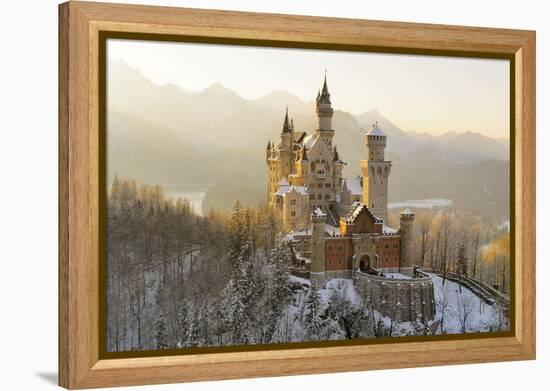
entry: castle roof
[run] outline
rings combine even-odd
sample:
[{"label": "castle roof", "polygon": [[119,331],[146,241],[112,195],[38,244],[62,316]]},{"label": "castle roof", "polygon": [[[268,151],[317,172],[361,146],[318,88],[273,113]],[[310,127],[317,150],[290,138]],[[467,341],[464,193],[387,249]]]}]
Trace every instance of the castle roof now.
[{"label": "castle roof", "polygon": [[308,195],[308,191],[307,187],[303,186],[298,186],[282,185],[278,190],[275,194],[275,195],[280,196],[282,196],[293,190],[297,192],[301,195]]},{"label": "castle roof", "polygon": [[289,184],[286,178],[284,177],[282,177],[278,183],[278,185],[283,186],[289,186]]},{"label": "castle roof", "polygon": [[398,232],[398,230],[387,225],[383,225],[383,227],[382,232],[388,234],[394,234]]},{"label": "castle roof", "polygon": [[326,76],[326,71],[325,74],[323,86],[321,91],[320,94],[318,92],[317,99],[317,103],[324,103],[331,104],[330,98],[330,94],[328,88],[328,86]]},{"label": "castle roof", "polygon": [[363,191],[361,184],[361,177],[357,176],[358,177],[350,178],[345,178],[343,185],[350,193],[352,195],[362,195]]},{"label": "castle roof", "polygon": [[357,203],[352,204],[355,206],[353,206],[345,219],[346,222],[350,223],[354,223],[361,213],[365,213],[369,215],[370,219],[374,221],[376,223],[382,223],[382,220],[381,220],[377,218],[373,215],[372,214],[369,209],[365,204],[357,202]]},{"label": "castle roof", "polygon": [[288,112],[288,106],[286,109],[285,117],[283,125],[283,129],[282,132],[285,133],[292,133],[292,127],[289,121]]},{"label": "castle roof", "polygon": [[372,128],[367,134],[367,136],[386,136],[384,132],[382,130],[378,125],[378,122],[374,123],[376,124],[373,124]]}]

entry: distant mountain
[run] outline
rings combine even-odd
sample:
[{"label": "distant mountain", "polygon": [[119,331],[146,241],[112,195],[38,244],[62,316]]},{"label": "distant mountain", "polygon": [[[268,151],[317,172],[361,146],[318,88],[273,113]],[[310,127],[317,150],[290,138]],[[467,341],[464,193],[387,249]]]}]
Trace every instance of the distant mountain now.
[{"label": "distant mountain", "polygon": [[311,114],[311,112],[315,110],[314,102],[312,101],[308,103],[305,102],[295,95],[283,90],[276,90],[260,98],[254,100],[250,100],[250,103],[270,116],[279,122],[284,114],[285,107],[289,107],[290,114],[293,116],[300,116]]},{"label": "distant mountain", "polygon": [[472,132],[459,133],[451,131],[425,142],[417,152],[422,153],[438,154],[441,159],[452,161],[459,163],[470,163],[493,159],[504,160],[509,159],[507,146],[497,140]]},{"label": "distant mountain", "polygon": [[107,164],[109,175],[108,181],[110,182],[115,174],[123,178],[135,179],[141,182],[156,184],[174,184],[183,182],[194,183],[202,183],[203,179],[211,175],[209,168],[200,164],[205,160],[203,155],[196,149],[181,139],[174,131],[156,123],[126,114],[111,110],[108,114],[107,123],[108,134],[107,153]]},{"label": "distant mountain", "polygon": [[[286,105],[298,131],[312,132],[317,126],[314,102],[305,102],[287,91],[274,91],[258,99],[246,100],[220,83],[215,83],[200,92],[187,91],[174,84],[156,85],[122,61],[111,61],[108,71],[109,145],[109,164],[112,172],[148,183],[168,183],[183,187],[193,183],[217,183],[204,200],[206,208],[231,206],[235,200],[223,201],[221,197],[264,202],[266,177],[265,152],[267,139],[278,142]],[[406,132],[376,110],[371,110],[355,116],[335,107],[332,126],[336,130],[334,141],[342,158],[347,164],[344,169],[344,176],[358,175],[360,160],[366,157],[365,134],[376,121],[388,136],[386,158],[393,161],[390,182],[390,201],[399,201],[417,198],[451,198],[455,203],[478,209],[495,202],[499,213],[506,213],[506,202],[497,200],[502,197],[503,181],[508,181],[508,141],[504,139],[497,140],[472,132],[461,133],[450,131],[440,136],[417,132]],[[478,189],[488,189],[480,194]]]},{"label": "distant mountain", "polygon": [[229,89],[217,82],[200,92],[188,92],[172,84],[158,86],[146,78],[138,71],[130,67],[124,61],[110,61],[108,72],[108,104],[110,109],[128,113],[157,123],[173,130],[185,140],[201,150],[215,150],[220,148],[235,147],[247,144],[251,138],[267,132],[274,124],[274,120],[269,116]]}]

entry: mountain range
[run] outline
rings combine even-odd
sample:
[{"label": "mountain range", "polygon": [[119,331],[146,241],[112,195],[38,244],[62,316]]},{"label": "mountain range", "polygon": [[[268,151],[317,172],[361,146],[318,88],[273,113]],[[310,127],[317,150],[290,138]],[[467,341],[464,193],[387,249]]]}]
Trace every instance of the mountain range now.
[{"label": "mountain range", "polygon": [[[108,86],[108,162],[110,178],[115,174],[145,182],[167,184],[182,188],[198,183],[215,185],[206,195],[203,206],[207,210],[214,207],[228,208],[238,198],[247,202],[264,201],[266,180],[265,149],[268,140],[278,140],[286,105],[294,120],[296,131],[311,131],[317,126],[314,101],[306,102],[286,91],[276,90],[258,99],[247,100],[218,82],[199,92],[186,91],[174,84],[159,86],[121,60],[109,61],[107,80]],[[390,201],[438,197],[447,198],[478,213],[504,215],[508,214],[509,144],[507,139],[495,139],[473,132],[460,132],[448,131],[439,136],[426,133],[404,131],[376,110],[372,110],[356,115],[335,108],[332,125],[336,130],[334,140],[340,155],[347,163],[343,173],[348,176],[359,174],[359,160],[365,158],[364,134],[376,121],[388,136],[387,159],[393,162],[392,175],[390,179]],[[233,196],[229,197],[222,189],[230,189]],[[472,186],[481,181],[480,192]],[[485,183],[480,173],[490,176]],[[483,205],[496,204],[488,210]]]}]

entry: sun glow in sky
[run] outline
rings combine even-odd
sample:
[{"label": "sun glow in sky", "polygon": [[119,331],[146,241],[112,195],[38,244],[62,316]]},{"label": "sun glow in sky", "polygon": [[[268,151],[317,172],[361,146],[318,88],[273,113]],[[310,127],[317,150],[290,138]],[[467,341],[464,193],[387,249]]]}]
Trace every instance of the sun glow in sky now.
[{"label": "sun glow in sky", "polygon": [[320,50],[252,47],[204,44],[174,43],[109,39],[108,44],[108,59],[122,59],[157,84],[173,83],[188,91],[201,91],[217,81],[246,99],[256,99],[275,90],[287,90],[307,102],[314,100],[326,69],[333,108],[357,114],[376,109],[403,130],[441,134],[451,130],[459,132],[472,131],[496,138],[509,138],[510,104],[509,61],[502,60],[349,52]]}]

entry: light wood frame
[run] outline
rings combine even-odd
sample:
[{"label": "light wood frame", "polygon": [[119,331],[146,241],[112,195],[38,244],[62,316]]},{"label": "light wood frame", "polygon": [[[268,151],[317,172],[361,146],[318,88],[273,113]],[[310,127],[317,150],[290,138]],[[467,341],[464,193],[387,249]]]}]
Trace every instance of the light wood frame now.
[{"label": "light wood frame", "polygon": [[[270,376],[304,374],[531,359],[535,359],[535,32],[529,31],[282,15],[80,2],[71,2],[59,5],[59,384],[70,389]],[[510,167],[515,170],[514,205],[515,263],[513,273],[515,290],[514,329],[511,337],[326,347],[203,354],[162,357],[99,359],[98,256],[99,231],[98,214],[98,171],[100,166],[98,148],[98,32],[109,31],[279,41],[300,44],[325,44],[354,45],[382,50],[403,49],[411,51],[448,51],[483,55],[488,53],[509,55],[515,63],[514,90],[515,163]]]}]

